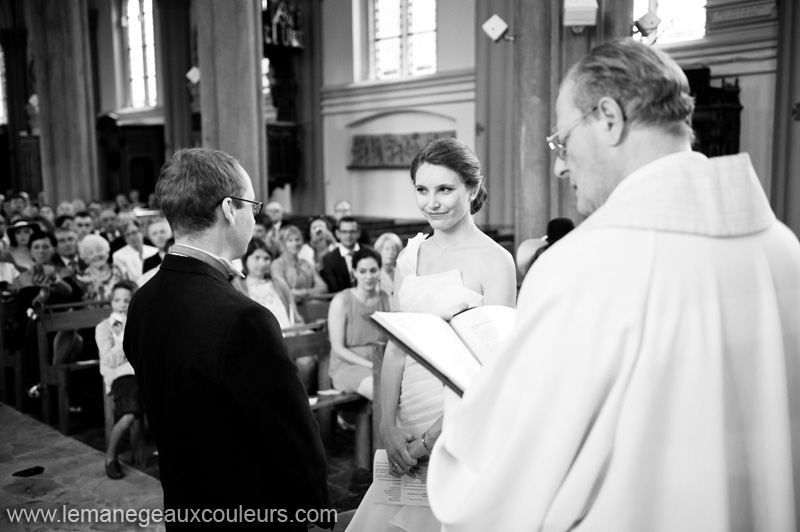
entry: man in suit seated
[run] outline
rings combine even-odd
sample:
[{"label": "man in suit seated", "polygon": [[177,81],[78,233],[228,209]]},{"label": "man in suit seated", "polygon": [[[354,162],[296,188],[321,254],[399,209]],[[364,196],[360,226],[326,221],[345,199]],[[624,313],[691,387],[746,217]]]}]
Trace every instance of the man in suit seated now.
[{"label": "man in suit seated", "polygon": [[360,233],[359,224],[357,220],[351,216],[344,216],[337,221],[335,234],[339,242],[324,257],[322,263],[322,269],[320,273],[327,286],[330,293],[335,293],[353,286],[352,273],[352,256],[354,252],[359,250],[360,246],[357,241]]},{"label": "man in suit seated", "polygon": [[85,269],[88,265],[78,255],[77,243],[78,239],[76,232],[74,230],[64,227],[60,227],[55,230],[55,235],[57,242],[56,252],[57,254],[53,259],[53,263],[58,266],[62,266],[70,270],[74,276],[74,274]]},{"label": "man in suit seated", "polygon": [[[245,253],[262,203],[256,200],[251,179],[237,161],[221,151],[198,148],[177,151],[162,168],[156,188],[159,203],[176,240],[161,264],[160,271],[135,294],[129,306],[123,348],[136,374],[158,450],[165,511],[229,509],[222,523],[203,523],[200,529],[228,530],[246,528],[306,532],[305,510],[328,509],[327,466],[318,426],[309,407],[308,397],[285,345],[277,319],[264,307],[236,290],[229,280],[244,276],[230,263]],[[229,521],[238,509],[246,514],[265,509],[282,509],[292,522],[246,523]],[[170,523],[166,530],[197,529],[197,523]]]}]

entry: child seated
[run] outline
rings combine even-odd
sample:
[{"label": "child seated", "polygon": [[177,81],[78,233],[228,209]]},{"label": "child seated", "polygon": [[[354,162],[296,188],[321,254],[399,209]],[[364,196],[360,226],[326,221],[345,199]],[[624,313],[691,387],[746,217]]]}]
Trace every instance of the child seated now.
[{"label": "child seated", "polygon": [[144,407],[140,396],[134,371],[124,354],[122,344],[128,306],[131,298],[136,289],[136,284],[131,281],[120,281],[113,286],[111,301],[112,314],[96,326],[96,338],[100,361],[100,371],[104,379],[106,392],[114,397],[114,411],[116,422],[111,434],[105,460],[105,467],[108,478],[119,479],[124,476],[118,458],[118,446],[123,436],[136,418],[144,414]]}]

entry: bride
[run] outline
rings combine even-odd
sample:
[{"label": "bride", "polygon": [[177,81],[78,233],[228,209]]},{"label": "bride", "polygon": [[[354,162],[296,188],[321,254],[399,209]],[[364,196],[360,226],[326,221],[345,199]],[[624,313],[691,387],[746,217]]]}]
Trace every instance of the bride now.
[{"label": "bride", "polygon": [[[515,306],[516,276],[512,256],[478,228],[472,217],[481,207],[487,197],[479,160],[467,146],[454,138],[440,138],[431,142],[417,154],[411,165],[411,176],[418,208],[434,230],[432,237],[420,234],[410,240],[397,261],[392,309],[407,312],[422,312],[436,314],[449,319],[454,313],[469,307],[487,304]],[[381,432],[394,476],[414,475],[417,462],[427,460],[442,429],[445,395],[441,382],[417,362],[391,343],[386,348],[381,377]],[[410,532],[439,531],[440,527],[429,507],[388,505],[376,503],[377,493],[374,485],[366,494],[347,530],[369,532],[400,529]]]}]

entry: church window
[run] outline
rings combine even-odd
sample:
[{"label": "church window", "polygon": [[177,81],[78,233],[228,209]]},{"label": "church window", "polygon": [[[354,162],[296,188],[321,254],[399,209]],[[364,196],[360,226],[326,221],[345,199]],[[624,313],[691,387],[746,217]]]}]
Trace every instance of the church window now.
[{"label": "church window", "polygon": [[4,55],[2,47],[0,47],[0,125],[5,125],[8,121],[6,86],[6,79]]},{"label": "church window", "polygon": [[372,79],[389,80],[435,73],[437,66],[436,60],[437,52],[436,0],[373,0],[372,5],[371,75]]},{"label": "church window", "polygon": [[[633,19],[638,20],[650,10],[656,14],[661,21],[657,29],[646,38],[647,42],[665,44],[682,42],[700,39],[705,36],[706,22],[706,0],[634,0],[634,8]],[[641,33],[636,33],[635,37],[645,40]]]},{"label": "church window", "polygon": [[127,0],[122,23],[125,37],[126,49],[126,60],[128,87],[128,106],[135,108],[144,108],[157,106],[156,62],[152,0]]}]

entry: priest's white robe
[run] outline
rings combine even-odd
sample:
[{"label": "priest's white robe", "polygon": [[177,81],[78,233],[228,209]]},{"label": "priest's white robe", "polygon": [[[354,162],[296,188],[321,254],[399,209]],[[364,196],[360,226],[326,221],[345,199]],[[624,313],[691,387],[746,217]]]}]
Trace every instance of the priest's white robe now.
[{"label": "priest's white robe", "polygon": [[645,166],[624,179],[602,207],[537,261],[521,286],[516,327],[501,355],[485,366],[447,422],[431,459],[427,488],[433,510],[447,532],[530,531],[667,532],[796,531],[800,475],[800,246],[793,232],[776,220],[746,154],[710,159],[696,153],[678,153]]}]

